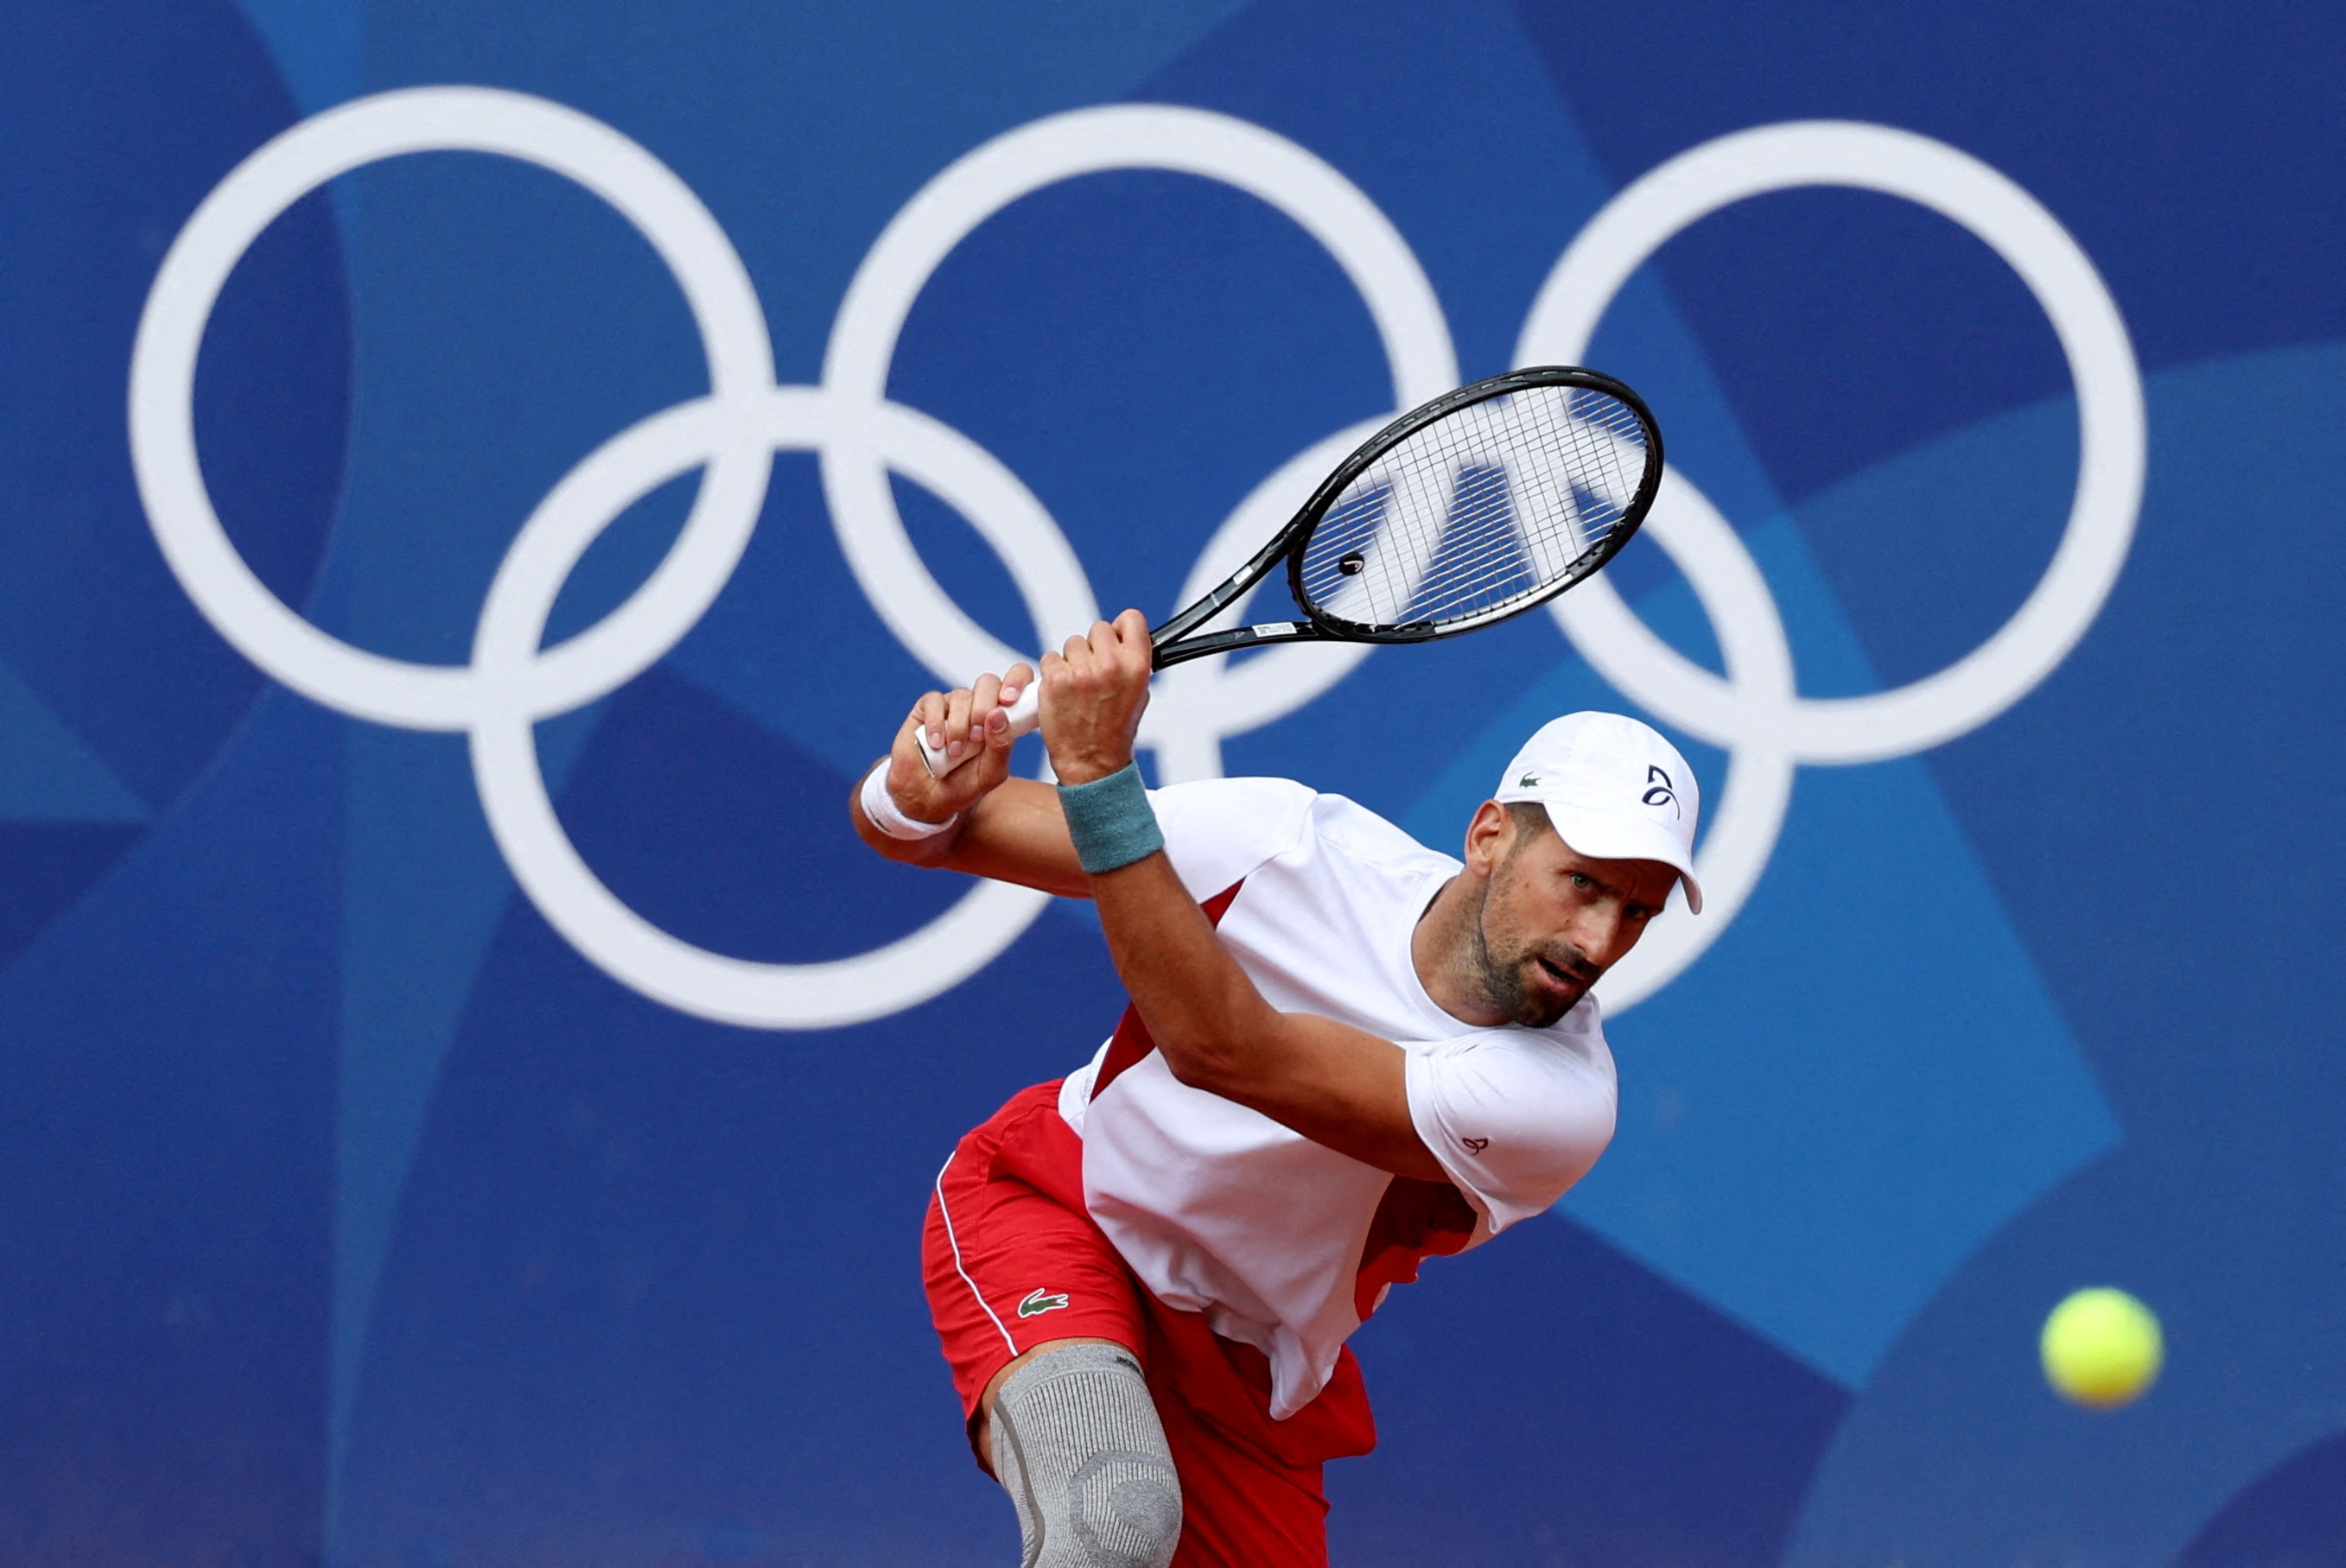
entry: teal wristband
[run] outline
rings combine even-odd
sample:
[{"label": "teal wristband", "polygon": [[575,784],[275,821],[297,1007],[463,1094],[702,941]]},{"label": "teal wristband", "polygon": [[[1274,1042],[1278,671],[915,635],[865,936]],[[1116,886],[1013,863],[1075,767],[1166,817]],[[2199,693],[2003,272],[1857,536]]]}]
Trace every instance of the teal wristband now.
[{"label": "teal wristband", "polygon": [[1086,873],[1100,874],[1132,864],[1163,849],[1164,841],[1137,764],[1129,764],[1116,773],[1085,784],[1058,786],[1058,797],[1079,860]]}]

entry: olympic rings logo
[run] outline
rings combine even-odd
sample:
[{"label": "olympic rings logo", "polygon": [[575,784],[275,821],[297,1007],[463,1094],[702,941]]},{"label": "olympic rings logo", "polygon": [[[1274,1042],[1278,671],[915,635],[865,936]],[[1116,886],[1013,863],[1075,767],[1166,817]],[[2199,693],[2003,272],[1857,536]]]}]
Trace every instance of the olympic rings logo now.
[{"label": "olympic rings logo", "polygon": [[[557,820],[536,753],[533,724],[607,695],[661,658],[707,612],[735,568],[760,511],[774,453],[814,451],[838,541],[859,584],[895,636],[947,685],[1022,657],[970,619],[922,564],[894,504],[889,475],[900,473],[958,509],[1006,565],[1042,643],[1096,619],[1099,606],[1073,547],[1020,479],[958,431],[885,396],[897,337],[934,268],[980,223],[1025,194],[1082,174],[1131,168],[1187,172],[1247,190],[1297,222],[1329,251],[1363,298],[1384,347],[1398,411],[1459,382],[1444,312],[1414,255],[1384,214],[1341,173],[1298,145],[1242,119],[1171,106],[1109,106],[1052,116],[1003,134],[941,171],[888,224],[850,283],[815,386],[777,386],[766,322],[747,271],[722,229],[688,186],[644,148],[592,117],[546,100],[499,90],[442,87],[394,91],[342,106],[293,127],[232,169],[178,235],[154,282],[133,348],[129,415],[133,466],[157,542],[189,596],[223,636],[276,680],[342,713],[389,726],[465,733],[487,823],[519,886],[566,940],[622,983],[689,1013],[749,1027],[823,1029],[892,1014],[949,990],[1005,951],[1042,911],[1046,895],[983,881],[924,929],[855,958],[806,964],[751,962],[686,944],[624,906],[586,867]],[[192,423],[193,372],[216,298],[250,245],[289,206],[332,178],[392,157],[430,150],[502,154],[564,175],[607,200],[641,232],[676,276],[704,342],[711,391],[621,431],[567,473],[528,516],[492,582],[466,667],[427,665],[377,656],[321,633],[270,593],[228,540],[201,479]],[[1617,1014],[1680,974],[1732,920],[1772,854],[1799,765],[1862,763],[1920,752],[1985,724],[2057,667],[2096,615],[2127,555],[2141,493],[2147,444],[2140,377],[2118,311],[2089,260],[2058,222],[2014,181],[1948,145],[1876,124],[1797,121],[1729,135],[1672,158],[1622,191],[1591,219],[1545,279],[1517,342],[1515,363],[1576,362],[1616,293],[1642,261],[1692,221],[1747,197],[1811,184],[1873,189],[1921,203],[1965,226],[2013,265],[2048,314],[2076,383],[2081,429],[2079,476],[2066,532],[2043,578],[2011,619],[1974,652],[1932,677],[1874,696],[1802,697],[1775,600],[1732,527],[1674,470],[1647,525],[1691,585],[1715,627],[1727,674],[1717,677],[1662,643],[1601,576],[1556,603],[1557,626],[1596,670],[1657,718],[1729,751],[1730,769],[1699,860],[1708,914],[1663,921],[1601,987]],[[1142,732],[1167,782],[1219,775],[1221,742],[1309,704],[1369,654],[1366,647],[1295,647],[1168,671]],[[705,476],[683,528],[655,572],[606,619],[551,648],[540,645],[556,595],[587,548],[636,499],[696,468]],[[1212,535],[1182,592],[1192,597],[1232,569],[1383,416],[1329,434],[1263,480]]]}]

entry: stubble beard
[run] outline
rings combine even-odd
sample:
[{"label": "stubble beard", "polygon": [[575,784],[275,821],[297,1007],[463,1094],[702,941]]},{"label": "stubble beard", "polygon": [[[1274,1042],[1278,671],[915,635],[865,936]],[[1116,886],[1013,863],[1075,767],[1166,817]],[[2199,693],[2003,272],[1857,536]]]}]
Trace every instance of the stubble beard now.
[{"label": "stubble beard", "polygon": [[[1512,870],[1511,855],[1485,888],[1469,927],[1471,954],[1487,1000],[1517,1024],[1540,1030],[1553,1025],[1584,997],[1594,978],[1584,981],[1566,997],[1560,999],[1532,989],[1527,977],[1540,959],[1536,943],[1520,938],[1509,929],[1502,929],[1494,944],[1490,928],[1494,892]],[[1586,964],[1585,956],[1572,951],[1567,958],[1556,956],[1558,966],[1575,970]]]}]

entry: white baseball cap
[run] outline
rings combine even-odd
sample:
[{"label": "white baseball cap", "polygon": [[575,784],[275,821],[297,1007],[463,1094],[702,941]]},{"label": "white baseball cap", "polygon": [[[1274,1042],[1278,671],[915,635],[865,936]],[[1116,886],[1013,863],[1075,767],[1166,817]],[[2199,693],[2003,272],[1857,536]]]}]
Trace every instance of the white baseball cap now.
[{"label": "white baseball cap", "polygon": [[1637,718],[1586,710],[1555,719],[1535,731],[1511,761],[1493,798],[1500,803],[1535,802],[1543,807],[1564,842],[1578,855],[1599,860],[1647,860],[1678,870],[1690,911],[1703,908],[1693,853],[1699,808],[1699,789],[1689,765],[1666,738]]}]

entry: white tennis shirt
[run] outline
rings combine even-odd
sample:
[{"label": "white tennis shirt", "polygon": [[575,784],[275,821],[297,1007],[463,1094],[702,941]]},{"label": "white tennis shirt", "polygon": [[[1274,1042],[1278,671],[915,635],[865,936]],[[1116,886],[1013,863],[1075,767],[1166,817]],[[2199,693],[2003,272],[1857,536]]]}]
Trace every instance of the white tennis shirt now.
[{"label": "white tennis shirt", "polygon": [[[1237,887],[1217,929],[1271,1006],[1335,1019],[1394,1042],[1407,1051],[1406,1090],[1414,1127],[1475,1213],[1471,1246],[1549,1207],[1593,1166],[1613,1135],[1616,1073],[1592,996],[1548,1029],[1471,1027],[1441,1009],[1423,990],[1410,952],[1415,922],[1461,862],[1425,848],[1355,802],[1278,779],[1203,780],[1151,792],[1170,859],[1186,887],[1202,903]],[[1111,1042],[1063,1085],[1058,1109],[1083,1139],[1085,1195],[1091,1213],[1137,1277],[1166,1304],[1203,1313],[1216,1332],[1264,1351],[1273,1369],[1272,1416],[1282,1420],[1306,1406],[1329,1381],[1343,1342],[1362,1321],[1354,1288],[1372,1222],[1394,1176],[1310,1140],[1252,1109],[1176,1081],[1159,1053],[1111,1065]]]}]

